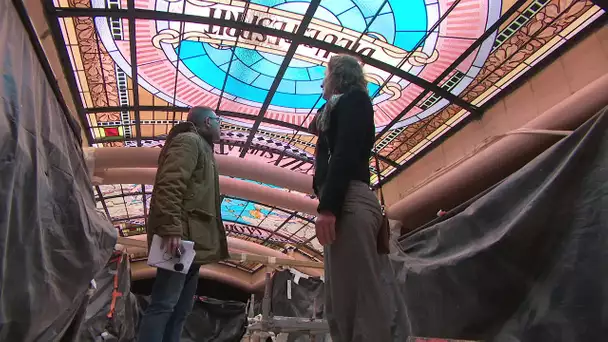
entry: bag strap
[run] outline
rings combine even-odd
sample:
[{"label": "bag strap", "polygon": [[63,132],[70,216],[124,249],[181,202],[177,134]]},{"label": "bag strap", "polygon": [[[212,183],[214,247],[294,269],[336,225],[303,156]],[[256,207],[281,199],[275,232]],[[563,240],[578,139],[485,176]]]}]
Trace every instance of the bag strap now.
[{"label": "bag strap", "polygon": [[380,196],[380,202],[383,214],[384,216],[385,212],[385,202],[382,189],[381,180],[380,163],[379,165],[378,151],[374,152],[375,164],[376,171],[378,180],[378,184],[380,186],[378,188]]}]

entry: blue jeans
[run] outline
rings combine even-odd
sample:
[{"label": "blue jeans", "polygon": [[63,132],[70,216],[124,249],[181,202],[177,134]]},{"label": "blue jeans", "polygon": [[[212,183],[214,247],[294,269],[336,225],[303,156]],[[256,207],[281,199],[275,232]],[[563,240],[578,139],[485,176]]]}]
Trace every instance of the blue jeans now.
[{"label": "blue jeans", "polygon": [[179,342],[185,321],[193,306],[198,282],[200,265],[193,264],[187,274],[170,271],[158,268],[152,291],[150,304],[146,309],[139,327],[138,342]]}]

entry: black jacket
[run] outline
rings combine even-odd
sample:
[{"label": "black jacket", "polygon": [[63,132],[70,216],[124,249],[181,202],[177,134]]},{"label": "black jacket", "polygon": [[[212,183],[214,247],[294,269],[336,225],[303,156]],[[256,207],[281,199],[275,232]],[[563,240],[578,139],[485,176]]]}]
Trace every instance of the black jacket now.
[{"label": "black jacket", "polygon": [[339,218],[345,197],[350,181],[357,180],[369,184],[370,175],[369,166],[369,161],[373,147],[375,135],[374,113],[372,104],[367,92],[357,90],[343,95],[330,113],[330,125],[328,130],[324,132],[319,132],[315,154],[316,160],[313,187],[320,201],[318,211],[329,211]]}]

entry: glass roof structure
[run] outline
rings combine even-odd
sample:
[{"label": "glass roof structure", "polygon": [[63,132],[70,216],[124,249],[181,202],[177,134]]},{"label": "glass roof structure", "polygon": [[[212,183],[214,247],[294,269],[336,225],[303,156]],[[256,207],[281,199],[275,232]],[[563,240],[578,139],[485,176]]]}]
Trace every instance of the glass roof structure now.
[{"label": "glass roof structure", "polygon": [[[51,26],[89,143],[96,147],[162,146],[164,137],[172,126],[184,119],[190,106],[205,105],[214,108],[224,119],[222,141],[216,148],[217,153],[261,160],[298,172],[312,174],[315,138],[306,129],[323,101],[320,87],[329,58],[335,53],[348,53],[361,58],[369,83],[368,88],[374,105],[377,134],[376,147],[382,182],[392,178],[466,119],[481,114],[490,101],[580,32],[606,17],[603,10],[587,0],[219,0],[55,0],[48,8]],[[321,251],[310,227],[312,217],[240,199],[225,197],[222,206],[229,234],[278,248],[285,244],[297,245],[313,256],[320,256]],[[99,204],[126,235],[142,233],[151,186],[131,185],[110,185],[96,188]],[[379,183],[373,158],[370,162],[373,184]]]}]

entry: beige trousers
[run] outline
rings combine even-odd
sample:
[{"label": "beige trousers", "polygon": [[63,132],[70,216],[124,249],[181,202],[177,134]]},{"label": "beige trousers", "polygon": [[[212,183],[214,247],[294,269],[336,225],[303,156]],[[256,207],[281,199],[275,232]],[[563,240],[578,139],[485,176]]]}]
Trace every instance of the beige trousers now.
[{"label": "beige trousers", "polygon": [[378,255],[376,248],[376,238],[382,222],[381,207],[376,197],[367,185],[361,182],[352,182],[348,190],[341,215],[338,219],[336,230],[336,239],[333,244],[325,247],[325,310],[333,342],[401,342],[407,339],[405,308],[387,255]]}]

